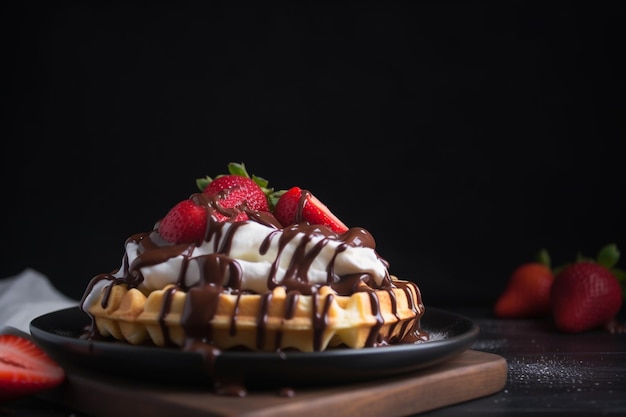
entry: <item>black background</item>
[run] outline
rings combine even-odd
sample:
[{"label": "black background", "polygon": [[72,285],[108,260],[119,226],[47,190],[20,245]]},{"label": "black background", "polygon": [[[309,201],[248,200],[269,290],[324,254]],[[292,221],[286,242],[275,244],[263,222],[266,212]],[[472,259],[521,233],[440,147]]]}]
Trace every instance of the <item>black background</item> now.
[{"label": "black background", "polygon": [[63,293],[79,299],[90,277],[119,267],[125,238],[136,232],[147,230],[177,202],[195,192],[195,177],[225,173],[229,161],[244,162],[250,172],[266,178],[278,190],[297,185],[312,191],[349,225],[366,227],[376,237],[379,253],[391,263],[391,272],[419,283],[427,306],[490,305],[503,288],[512,270],[545,246],[557,264],[574,258],[578,251],[591,256],[604,244],[615,243],[626,252],[626,139],[624,125],[623,2],[473,2],[401,1],[257,3],[126,2],[120,3],[5,1],[2,5],[3,86],[2,91],[2,253],[0,277],[11,276],[29,267],[46,274]]}]

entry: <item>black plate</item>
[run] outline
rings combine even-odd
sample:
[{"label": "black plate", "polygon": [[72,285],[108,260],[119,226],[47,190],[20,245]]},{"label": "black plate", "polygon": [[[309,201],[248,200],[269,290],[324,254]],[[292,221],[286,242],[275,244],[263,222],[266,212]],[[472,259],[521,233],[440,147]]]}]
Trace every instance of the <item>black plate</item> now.
[{"label": "black plate", "polygon": [[[250,384],[260,382],[265,386],[269,380],[279,384],[301,385],[342,383],[391,376],[418,370],[449,360],[471,347],[479,333],[478,325],[466,317],[435,308],[427,308],[421,322],[422,328],[430,334],[430,340],[423,343],[359,349],[334,349],[321,352],[259,352],[223,351],[217,357],[214,370],[215,375],[239,375]],[[68,370],[98,372],[125,378],[139,378],[150,382],[187,383],[210,382],[209,373],[201,353],[183,351],[179,349],[148,346],[136,346],[114,341],[88,341],[78,338],[90,319],[77,306],[43,315],[31,321],[30,330],[34,339],[52,357]]]}]

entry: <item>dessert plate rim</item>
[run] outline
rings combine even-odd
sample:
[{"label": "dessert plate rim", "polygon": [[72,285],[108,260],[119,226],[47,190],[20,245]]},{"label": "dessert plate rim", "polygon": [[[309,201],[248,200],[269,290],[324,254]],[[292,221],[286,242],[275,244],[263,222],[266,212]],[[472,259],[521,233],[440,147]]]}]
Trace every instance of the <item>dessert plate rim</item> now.
[{"label": "dessert plate rim", "polygon": [[236,376],[252,386],[257,383],[266,388],[269,382],[292,386],[343,383],[386,377],[412,372],[450,360],[470,348],[477,339],[480,329],[474,321],[464,315],[433,307],[427,307],[421,321],[421,328],[430,334],[430,340],[419,343],[357,349],[332,349],[321,352],[299,352],[295,351],[271,352],[221,351],[209,368],[202,354],[173,348],[144,345],[137,346],[115,341],[89,341],[79,337],[91,320],[78,306],[46,313],[34,319],[29,324],[32,339],[66,370],[92,376],[137,379],[152,383],[187,384],[209,383],[218,375]]}]

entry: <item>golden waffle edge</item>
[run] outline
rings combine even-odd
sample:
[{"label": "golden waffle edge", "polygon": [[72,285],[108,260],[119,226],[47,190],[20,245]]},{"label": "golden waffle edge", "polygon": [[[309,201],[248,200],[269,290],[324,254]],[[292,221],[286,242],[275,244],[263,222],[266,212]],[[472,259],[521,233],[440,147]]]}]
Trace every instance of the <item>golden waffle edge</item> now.
[{"label": "golden waffle edge", "polygon": [[[389,289],[359,291],[347,296],[338,295],[330,286],[321,286],[317,295],[300,295],[295,299],[295,307],[287,319],[287,310],[294,300],[289,298],[283,287],[279,286],[272,290],[270,294],[218,294],[216,309],[209,323],[211,344],[220,349],[245,348],[260,351],[271,351],[293,349],[305,352],[322,351],[333,347],[346,346],[350,348],[366,347],[374,331],[386,341],[400,340],[415,327],[424,312],[417,286],[407,281],[401,281],[394,277],[392,282],[400,284]],[[125,284],[114,284],[109,293],[105,287],[97,300],[87,311],[93,318],[99,334],[135,345],[145,344],[183,346],[186,338],[183,323],[183,314],[188,294],[171,286],[146,294],[135,288],[130,288]],[[270,301],[263,307],[263,297]],[[101,303],[106,292],[107,302]],[[320,328],[320,319],[324,324]]]}]

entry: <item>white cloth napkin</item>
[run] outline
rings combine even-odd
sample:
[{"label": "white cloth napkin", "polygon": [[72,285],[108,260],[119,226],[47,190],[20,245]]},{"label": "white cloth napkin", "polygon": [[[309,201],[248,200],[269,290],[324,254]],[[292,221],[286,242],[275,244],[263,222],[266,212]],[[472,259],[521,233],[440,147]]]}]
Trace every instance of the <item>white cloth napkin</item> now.
[{"label": "white cloth napkin", "polygon": [[29,324],[33,319],[47,313],[78,305],[78,301],[70,298],[58,291],[44,275],[32,269],[26,269],[16,276],[0,279],[0,333],[12,327],[30,335]]}]

